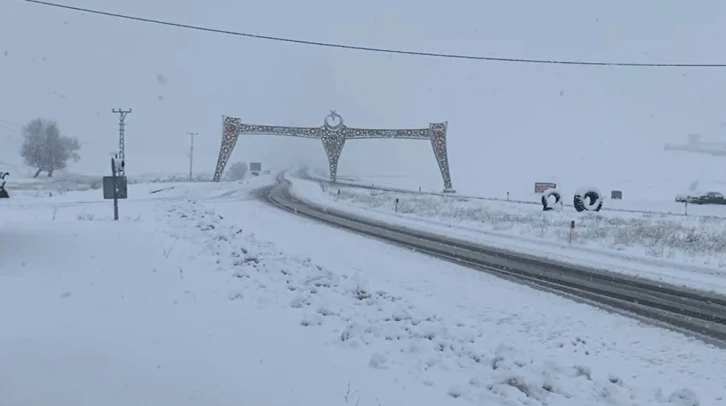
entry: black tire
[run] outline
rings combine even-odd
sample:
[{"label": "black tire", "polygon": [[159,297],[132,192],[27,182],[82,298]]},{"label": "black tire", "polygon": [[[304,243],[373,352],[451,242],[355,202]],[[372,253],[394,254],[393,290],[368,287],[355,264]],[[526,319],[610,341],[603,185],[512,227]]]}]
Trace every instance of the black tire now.
[{"label": "black tire", "polygon": [[600,195],[597,191],[592,190],[588,190],[583,193],[576,193],[574,197],[573,204],[574,208],[579,212],[588,211],[593,211],[598,212],[601,210],[603,203],[602,199]]},{"label": "black tire", "polygon": [[553,189],[549,189],[542,193],[541,202],[543,206],[543,211],[550,211],[554,208],[548,204],[550,195],[555,197],[555,205],[561,203],[561,194],[557,190]]}]

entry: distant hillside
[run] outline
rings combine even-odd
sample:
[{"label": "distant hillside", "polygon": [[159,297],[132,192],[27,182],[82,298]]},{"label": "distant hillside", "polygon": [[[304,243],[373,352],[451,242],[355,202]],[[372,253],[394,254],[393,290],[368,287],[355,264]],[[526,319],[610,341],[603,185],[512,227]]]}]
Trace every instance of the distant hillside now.
[{"label": "distant hillside", "polygon": [[8,131],[2,131],[6,129],[0,126],[0,171],[13,173],[18,172],[26,173],[29,169],[22,164],[22,159],[19,155],[19,151],[21,144],[18,135],[13,134]]}]

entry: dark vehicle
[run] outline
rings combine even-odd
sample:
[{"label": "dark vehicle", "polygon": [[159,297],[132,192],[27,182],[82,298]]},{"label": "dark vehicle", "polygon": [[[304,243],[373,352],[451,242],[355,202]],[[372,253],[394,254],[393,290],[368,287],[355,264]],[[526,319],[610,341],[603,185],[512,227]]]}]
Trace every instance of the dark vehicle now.
[{"label": "dark vehicle", "polygon": [[683,195],[676,195],[676,202],[684,203],[699,204],[711,204],[726,205],[726,199],[723,194],[716,192],[706,192],[706,193]]},{"label": "dark vehicle", "polygon": [[5,177],[9,175],[9,173],[0,171],[0,198],[8,198],[10,197],[6,189],[5,190],[5,186],[6,180],[5,182]]}]

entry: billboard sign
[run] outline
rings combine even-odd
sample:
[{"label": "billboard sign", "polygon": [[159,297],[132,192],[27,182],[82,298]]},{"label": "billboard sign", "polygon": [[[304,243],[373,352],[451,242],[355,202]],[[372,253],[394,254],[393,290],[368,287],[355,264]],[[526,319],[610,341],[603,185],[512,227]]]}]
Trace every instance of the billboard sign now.
[{"label": "billboard sign", "polygon": [[535,185],[535,193],[542,193],[547,190],[550,189],[554,189],[558,188],[556,183],[548,182],[536,182]]}]

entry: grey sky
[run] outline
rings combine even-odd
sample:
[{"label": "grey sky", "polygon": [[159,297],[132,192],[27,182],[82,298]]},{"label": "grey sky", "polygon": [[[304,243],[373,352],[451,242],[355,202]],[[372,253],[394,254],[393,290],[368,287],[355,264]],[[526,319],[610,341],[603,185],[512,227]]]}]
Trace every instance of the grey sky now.
[{"label": "grey sky", "polygon": [[[117,119],[110,108],[134,108],[128,119],[128,172],[185,172],[187,163],[188,131],[197,131],[197,169],[211,172],[218,149],[222,114],[238,116],[246,122],[318,126],[331,107],[337,109],[349,125],[421,127],[432,121],[449,120],[450,155],[455,186],[500,189],[553,178],[579,188],[583,182],[603,187],[646,187],[656,181],[685,187],[693,179],[718,179],[724,168],[723,158],[662,152],[664,142],[684,142],[686,133],[702,133],[704,141],[725,139],[726,70],[564,67],[441,60],[314,48],[187,31],[47,8],[15,0],[3,0],[0,11],[0,119],[19,125],[38,115],[56,119],[66,134],[78,136],[84,144],[83,159],[71,169],[92,174],[106,169],[108,153],[116,148]],[[255,33],[376,46],[513,57],[576,59],[610,59],[638,62],[726,62],[721,46],[726,40],[726,6],[719,0],[704,0],[694,3],[667,0],[590,2],[572,1],[445,2],[372,0],[364,2],[267,0],[261,3],[226,0],[188,1],[150,1],[62,0],[68,4]],[[440,183],[431,151],[427,143],[361,141],[345,145],[340,172],[418,173],[433,183]],[[240,140],[233,159],[285,160],[298,156],[324,164],[323,148],[313,141],[264,137]],[[13,127],[0,125],[0,142],[7,142]]]}]

